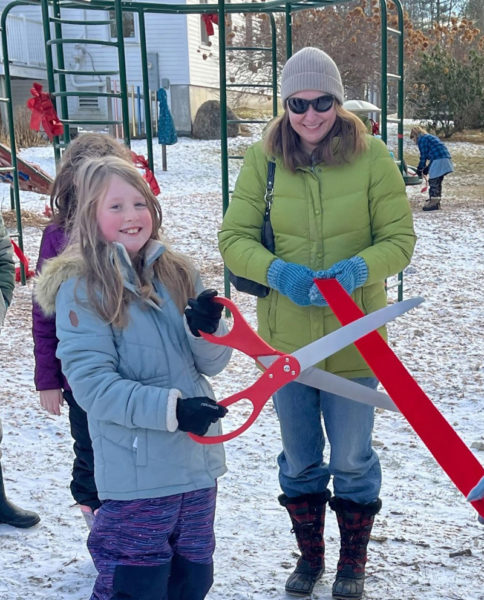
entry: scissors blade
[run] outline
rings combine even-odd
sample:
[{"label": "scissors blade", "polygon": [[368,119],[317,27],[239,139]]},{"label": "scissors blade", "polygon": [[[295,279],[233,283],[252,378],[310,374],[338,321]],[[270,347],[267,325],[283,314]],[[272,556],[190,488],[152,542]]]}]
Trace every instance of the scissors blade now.
[{"label": "scissors blade", "polygon": [[293,352],[292,356],[298,360],[302,371],[344,348],[402,314],[422,303],[424,299],[420,297],[409,299],[390,305],[366,315],[323,337]]},{"label": "scissors blade", "polygon": [[[365,404],[396,412],[400,412],[393,401],[388,395],[353,381],[314,367],[309,367],[298,376],[294,381],[340,396]],[[270,366],[279,356],[272,356],[268,357],[259,357],[258,361],[266,368]]]}]

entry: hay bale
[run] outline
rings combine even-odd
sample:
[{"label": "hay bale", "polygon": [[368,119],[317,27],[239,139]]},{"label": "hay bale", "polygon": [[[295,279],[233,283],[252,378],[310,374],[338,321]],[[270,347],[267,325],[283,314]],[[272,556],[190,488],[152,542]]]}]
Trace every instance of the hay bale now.
[{"label": "hay bale", "polygon": [[[220,139],[220,102],[216,100],[209,100],[202,104],[197,111],[192,128],[192,136],[197,139],[202,139],[206,140],[213,139]],[[227,130],[228,137],[237,137],[239,134],[239,125],[235,123],[228,123]],[[227,106],[227,119],[232,120],[237,119],[235,113]]]}]

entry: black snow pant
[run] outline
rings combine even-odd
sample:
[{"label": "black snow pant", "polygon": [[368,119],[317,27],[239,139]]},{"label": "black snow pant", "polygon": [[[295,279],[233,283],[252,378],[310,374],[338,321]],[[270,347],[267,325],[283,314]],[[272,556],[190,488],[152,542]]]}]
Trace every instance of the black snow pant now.
[{"label": "black snow pant", "polygon": [[74,441],[73,448],[75,456],[73,465],[72,476],[72,480],[70,486],[71,494],[78,504],[87,505],[93,510],[97,509],[101,504],[98,497],[97,490],[94,478],[94,459],[91,439],[89,433],[86,413],[76,402],[71,391],[64,391],[63,396],[69,407],[69,417],[71,434]]},{"label": "black snow pant", "polygon": [[440,198],[442,193],[442,183],[444,178],[443,174],[442,176],[435,178],[429,179],[429,197],[430,199],[435,198]]},{"label": "black snow pant", "polygon": [[175,554],[170,563],[153,566],[118,565],[115,570],[113,585],[113,595],[111,600],[204,600],[213,582],[213,563],[205,564],[195,563]]}]

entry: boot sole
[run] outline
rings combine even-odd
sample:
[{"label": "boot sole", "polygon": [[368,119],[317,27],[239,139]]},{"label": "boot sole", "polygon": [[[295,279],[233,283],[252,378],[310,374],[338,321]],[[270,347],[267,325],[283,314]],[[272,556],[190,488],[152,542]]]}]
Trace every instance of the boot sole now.
[{"label": "boot sole", "polygon": [[32,519],[31,521],[24,523],[17,523],[2,521],[1,520],[0,525],[8,525],[17,528],[23,529],[27,529],[34,526],[39,523],[41,519],[40,518],[40,517],[36,519]]}]

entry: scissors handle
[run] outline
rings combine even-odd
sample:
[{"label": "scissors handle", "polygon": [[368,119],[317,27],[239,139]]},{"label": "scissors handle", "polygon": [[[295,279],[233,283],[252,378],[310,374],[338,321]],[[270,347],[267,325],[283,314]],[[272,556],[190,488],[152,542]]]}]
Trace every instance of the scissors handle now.
[{"label": "scissors handle", "polygon": [[200,436],[191,433],[187,434],[195,441],[202,444],[212,444],[221,443],[230,440],[239,435],[249,428],[259,415],[267,401],[273,393],[283,386],[297,378],[300,372],[300,366],[298,361],[292,355],[282,354],[262,375],[256,382],[244,390],[222,400],[219,404],[226,407],[231,405],[240,400],[247,399],[252,403],[253,409],[251,414],[244,424],[237,429],[228,433],[215,436]]},{"label": "scissors handle", "polygon": [[214,297],[213,301],[221,304],[230,310],[233,316],[233,325],[230,331],[224,335],[218,336],[199,331],[200,335],[205,339],[213,343],[230,347],[238,350],[249,356],[255,360],[260,356],[266,356],[283,355],[283,353],[273,348],[268,344],[251,328],[242,315],[237,307],[230,299],[223,297]]}]

